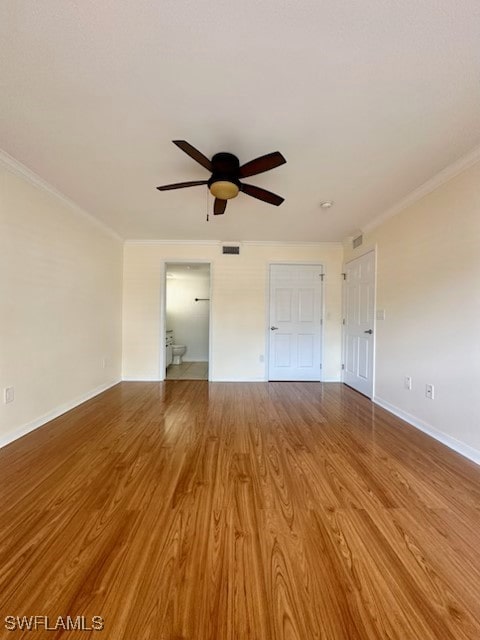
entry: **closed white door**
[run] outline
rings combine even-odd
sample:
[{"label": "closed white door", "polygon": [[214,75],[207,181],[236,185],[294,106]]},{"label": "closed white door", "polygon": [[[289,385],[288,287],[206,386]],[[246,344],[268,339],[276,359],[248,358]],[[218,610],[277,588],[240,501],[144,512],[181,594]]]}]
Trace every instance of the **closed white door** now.
[{"label": "closed white door", "polygon": [[322,303],[322,265],[271,265],[270,274],[269,380],[319,381],[321,377],[321,325]]},{"label": "closed white door", "polygon": [[345,272],[346,276],[344,283],[344,382],[358,391],[372,399],[373,394],[375,307],[375,255],[372,251],[346,264]]}]

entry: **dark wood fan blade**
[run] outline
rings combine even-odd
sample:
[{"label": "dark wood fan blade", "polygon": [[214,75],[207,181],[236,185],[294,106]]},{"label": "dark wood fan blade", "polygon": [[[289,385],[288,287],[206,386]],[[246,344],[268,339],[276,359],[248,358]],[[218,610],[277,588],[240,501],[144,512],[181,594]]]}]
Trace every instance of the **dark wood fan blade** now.
[{"label": "dark wood fan blade", "polygon": [[228,201],[224,200],[216,198],[214,204],[214,215],[219,215],[224,214],[226,208],[227,202]]},{"label": "dark wood fan blade", "polygon": [[212,171],[211,161],[199,151],[187,142],[182,140],[174,140],[172,142],[193,159],[205,168],[210,171]]},{"label": "dark wood fan blade", "polygon": [[280,152],[276,151],[250,161],[240,167],[239,176],[241,178],[252,176],[273,169],[287,162],[286,160]]},{"label": "dark wood fan blade", "polygon": [[163,191],[188,187],[203,185],[207,184],[208,180],[204,180],[200,181],[194,181],[184,182],[166,185],[161,186],[157,187],[158,190]]},{"label": "dark wood fan blade", "polygon": [[263,201],[273,205],[279,206],[285,199],[269,191],[262,188],[257,187],[253,185],[247,184],[242,183],[240,187],[242,192],[246,193],[246,194]]}]

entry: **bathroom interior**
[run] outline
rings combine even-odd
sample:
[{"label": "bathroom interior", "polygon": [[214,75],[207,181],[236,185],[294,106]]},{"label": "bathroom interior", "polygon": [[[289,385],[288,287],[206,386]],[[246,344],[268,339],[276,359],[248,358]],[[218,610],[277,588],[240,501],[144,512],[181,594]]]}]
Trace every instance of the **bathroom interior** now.
[{"label": "bathroom interior", "polygon": [[210,265],[206,263],[167,263],[166,268],[166,380],[184,380],[201,379],[208,380],[210,300]]}]

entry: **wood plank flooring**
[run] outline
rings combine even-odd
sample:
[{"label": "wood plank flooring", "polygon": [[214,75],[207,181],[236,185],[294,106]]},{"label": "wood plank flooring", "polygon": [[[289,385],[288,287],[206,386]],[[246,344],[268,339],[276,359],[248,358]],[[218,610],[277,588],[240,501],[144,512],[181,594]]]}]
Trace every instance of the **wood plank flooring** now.
[{"label": "wood plank flooring", "polygon": [[[204,381],[168,381],[164,383],[122,383],[0,451],[0,638],[98,638],[124,640],[459,640],[480,638],[480,468],[387,413],[344,385],[312,383],[208,383]],[[104,631],[5,630],[5,616],[47,616],[51,627],[60,616],[102,616]]]}]

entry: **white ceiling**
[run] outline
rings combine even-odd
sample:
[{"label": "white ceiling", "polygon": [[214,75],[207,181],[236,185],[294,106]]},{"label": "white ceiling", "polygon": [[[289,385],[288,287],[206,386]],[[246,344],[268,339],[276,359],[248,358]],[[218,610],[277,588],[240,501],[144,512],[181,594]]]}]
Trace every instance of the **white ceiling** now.
[{"label": "white ceiling", "polygon": [[[334,241],[350,235],[480,142],[480,3],[476,0],[401,0],[347,0],[222,0],[69,0],[17,0],[0,4],[0,147],[126,238]],[[208,173],[172,144],[171,139],[185,139],[208,156],[223,150],[237,154],[242,162],[279,149],[289,162],[283,166],[248,180],[287,198],[278,209],[242,194],[228,204],[226,214],[206,222],[207,193],[206,186],[161,193],[154,188],[164,183],[209,178]],[[320,201],[333,198],[335,206],[327,212],[319,209]]]}]

